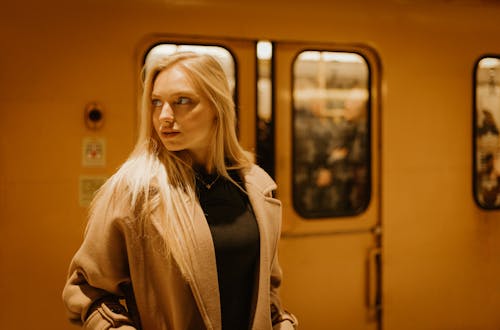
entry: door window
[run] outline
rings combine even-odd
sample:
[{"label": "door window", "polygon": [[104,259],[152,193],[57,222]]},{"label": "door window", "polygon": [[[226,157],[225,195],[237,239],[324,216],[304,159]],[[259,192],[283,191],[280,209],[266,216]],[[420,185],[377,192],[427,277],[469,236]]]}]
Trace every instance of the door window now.
[{"label": "door window", "polygon": [[225,48],[219,46],[207,45],[177,44],[165,43],[154,45],[146,55],[145,61],[146,65],[151,60],[158,56],[166,55],[178,52],[186,51],[211,55],[219,61],[228,79],[231,90],[234,96],[236,76],[235,71],[235,62],[231,53]]},{"label": "door window", "polygon": [[475,101],[474,124],[474,148],[475,152],[474,159],[474,191],[475,199],[479,206],[486,209],[496,209],[500,208],[500,135],[499,131],[500,117],[500,57],[483,57],[477,63],[475,70]]},{"label": "door window", "polygon": [[293,201],[296,211],[304,218],[321,218],[342,217],[359,214],[368,207],[370,196],[370,117],[369,68],[365,59],[357,53],[308,50],[300,53],[295,59],[293,66],[293,118],[292,122],[293,148]]}]

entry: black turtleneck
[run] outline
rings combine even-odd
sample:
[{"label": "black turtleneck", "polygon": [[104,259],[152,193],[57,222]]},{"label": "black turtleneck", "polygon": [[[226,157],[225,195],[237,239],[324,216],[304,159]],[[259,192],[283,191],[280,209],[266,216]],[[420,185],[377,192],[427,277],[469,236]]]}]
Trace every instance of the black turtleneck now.
[{"label": "black turtleneck", "polygon": [[[259,233],[257,223],[246,194],[230,181],[224,178],[198,171],[196,183],[199,201],[209,225],[215,249],[220,297],[222,330],[237,329],[248,329],[250,325],[253,291],[259,253]],[[242,181],[235,171],[230,171],[231,177],[243,187]]]}]

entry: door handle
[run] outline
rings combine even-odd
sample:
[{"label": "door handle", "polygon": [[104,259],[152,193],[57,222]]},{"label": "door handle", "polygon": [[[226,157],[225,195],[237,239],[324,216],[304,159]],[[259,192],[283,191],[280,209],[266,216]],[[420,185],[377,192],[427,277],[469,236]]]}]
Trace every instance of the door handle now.
[{"label": "door handle", "polygon": [[376,320],[379,318],[381,307],[381,249],[378,247],[369,250],[368,254],[367,267],[367,288],[366,292],[367,294],[366,301],[368,309],[368,316],[369,320]]}]

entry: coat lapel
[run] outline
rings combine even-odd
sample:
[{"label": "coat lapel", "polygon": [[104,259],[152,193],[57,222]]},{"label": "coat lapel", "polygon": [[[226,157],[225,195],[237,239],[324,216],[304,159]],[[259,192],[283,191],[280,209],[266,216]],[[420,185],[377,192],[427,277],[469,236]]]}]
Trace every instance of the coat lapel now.
[{"label": "coat lapel", "polygon": [[[276,184],[263,170],[255,166],[245,175],[245,187],[253,210],[255,214],[259,229],[261,245],[261,258],[265,257],[264,261],[269,265],[274,255],[275,243],[280,233],[281,213],[281,202],[270,196],[271,191],[276,190]],[[263,251],[268,254],[263,255]],[[261,267],[263,263],[261,260]]]},{"label": "coat lapel", "polygon": [[194,242],[192,249],[194,253],[192,254],[194,271],[193,274],[194,278],[193,283],[189,283],[201,314],[208,329],[218,330],[221,329],[221,315],[220,298],[218,284],[217,267],[215,262],[216,258],[212,237],[209,226],[200,205],[192,200],[187,200],[188,208],[193,210]]}]

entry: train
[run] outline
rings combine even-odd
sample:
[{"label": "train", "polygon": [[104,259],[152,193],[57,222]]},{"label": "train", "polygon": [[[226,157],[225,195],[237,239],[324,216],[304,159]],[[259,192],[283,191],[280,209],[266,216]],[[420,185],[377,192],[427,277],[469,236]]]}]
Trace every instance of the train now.
[{"label": "train", "polygon": [[141,85],[141,68],[151,55],[185,49],[209,53],[220,59],[232,86],[237,110],[239,140],[278,184],[277,195],[284,207],[279,256],[284,275],[281,290],[282,304],[299,318],[299,329],[400,330],[500,330],[500,25],[500,2],[495,0],[354,0],[350,1],[298,0],[98,0],[28,0],[21,2],[3,1],[0,13],[0,103],[1,107],[0,134],[0,324],[2,329],[70,329],[61,298],[70,260],[81,243],[93,194],[129,155],[137,135],[137,114]]}]

